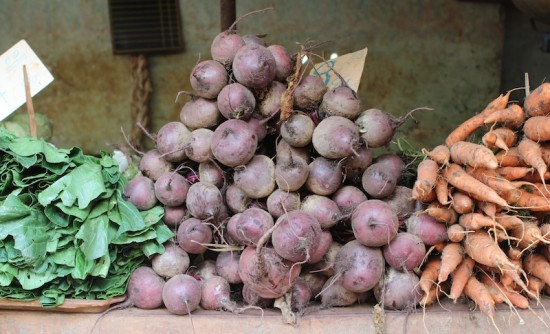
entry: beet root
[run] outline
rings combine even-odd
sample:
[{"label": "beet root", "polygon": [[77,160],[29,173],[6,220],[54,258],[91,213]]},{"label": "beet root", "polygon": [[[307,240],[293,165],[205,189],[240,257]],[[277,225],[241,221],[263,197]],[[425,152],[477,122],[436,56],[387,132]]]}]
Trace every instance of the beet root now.
[{"label": "beet root", "polygon": [[179,247],[188,253],[193,254],[203,254],[208,249],[204,245],[212,242],[212,232],[209,225],[202,223],[199,219],[193,218],[188,218],[179,225],[177,232],[177,239]]},{"label": "beet root", "polygon": [[311,215],[301,210],[294,210],[286,213],[278,218],[276,223],[277,227],[273,230],[272,241],[275,251],[283,258],[293,262],[302,262],[310,260],[311,256],[318,246],[320,236],[322,231],[319,222]]},{"label": "beet root", "polygon": [[199,282],[191,276],[184,274],[179,274],[172,277],[165,283],[162,294],[162,300],[167,310],[172,314],[181,315],[189,314],[195,310],[199,305],[201,297],[201,288]]},{"label": "beet root", "polygon": [[239,263],[239,274],[244,284],[259,296],[263,298],[272,299],[278,298],[282,296],[291,289],[293,283],[297,278],[301,269],[301,265],[293,263],[280,257],[274,249],[269,247],[265,247],[258,253],[255,247],[249,246],[242,252]]},{"label": "beet root", "polygon": [[348,290],[356,293],[360,293],[369,291],[378,283],[384,272],[385,264],[382,252],[379,248],[373,248],[364,246],[356,240],[352,240],[344,245],[340,250],[336,257],[335,264],[335,278],[341,277],[343,287]]},{"label": "beet root", "polygon": [[400,271],[390,267],[377,286],[373,289],[375,297],[378,302],[382,302],[385,309],[400,310],[413,310],[420,301],[422,297],[422,292],[419,283],[420,281],[417,275],[411,271]]},{"label": "beet root", "polygon": [[388,204],[378,199],[370,199],[359,204],[355,209],[352,214],[351,220],[353,232],[357,240],[364,245],[370,247],[379,247],[388,244],[397,235],[399,227],[399,219]]},{"label": "beet root", "polygon": [[154,271],[161,277],[170,278],[178,274],[183,274],[188,268],[190,263],[190,259],[188,254],[176,244],[169,243],[169,244],[165,246],[165,250],[162,254],[158,254],[153,257],[151,261],[151,266]]},{"label": "beet root", "polygon": [[162,293],[165,283],[165,281],[149,267],[142,266],[135,269],[130,277],[127,288],[128,300],[132,306],[142,309],[155,309],[163,305]]},{"label": "beet root", "polygon": [[148,210],[155,206],[157,202],[157,197],[156,199],[155,192],[154,181],[147,177],[141,175],[137,175],[129,181],[125,187],[123,197],[128,201],[134,205],[138,210]]}]

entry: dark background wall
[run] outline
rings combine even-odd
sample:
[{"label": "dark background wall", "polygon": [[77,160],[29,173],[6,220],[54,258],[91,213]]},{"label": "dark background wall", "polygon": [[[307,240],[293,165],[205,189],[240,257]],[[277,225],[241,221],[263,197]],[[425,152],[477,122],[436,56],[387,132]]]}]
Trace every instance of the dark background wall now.
[{"label": "dark background wall", "polygon": [[[358,94],[365,108],[379,107],[397,116],[417,107],[430,107],[434,111],[422,111],[406,122],[399,133],[415,145],[428,147],[439,144],[447,133],[461,121],[480,110],[503,90],[523,84],[524,72],[529,71],[532,82],[541,82],[550,76],[549,53],[543,53],[537,45],[541,34],[532,29],[527,18],[508,2],[478,2],[447,0],[390,0],[296,1],[237,0],[237,15],[272,6],[273,10],[251,16],[238,25],[239,33],[267,34],[266,41],[283,45],[293,52],[299,50],[299,44],[309,40],[330,41],[317,52],[327,55],[333,52],[343,54],[368,47],[369,51]],[[132,84],[131,57],[112,55],[107,0],[40,1],[32,0],[3,0],[0,10],[0,53],[25,38],[56,78],[54,82],[34,98],[35,109],[49,117],[55,127],[51,142],[62,147],[78,146],[91,153],[112,149],[113,144],[123,142],[120,128],[130,131],[130,111]],[[182,27],[185,46],[184,53],[173,55],[148,57],[148,63],[153,89],[151,104],[152,132],[167,122],[178,119],[179,111],[187,98],[175,99],[178,91],[190,89],[189,74],[198,59],[209,59],[210,42],[220,30],[219,0],[198,1],[181,0]],[[17,113],[26,112],[23,106]]]}]

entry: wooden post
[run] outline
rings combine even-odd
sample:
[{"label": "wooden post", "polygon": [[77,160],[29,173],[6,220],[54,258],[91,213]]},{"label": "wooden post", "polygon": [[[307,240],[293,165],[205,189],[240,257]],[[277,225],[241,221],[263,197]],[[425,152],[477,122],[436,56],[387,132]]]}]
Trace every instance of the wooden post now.
[{"label": "wooden post", "polygon": [[25,86],[26,98],[27,110],[29,118],[29,127],[31,136],[35,138],[37,137],[37,133],[36,126],[34,110],[33,106],[32,97],[30,90],[30,87],[26,65],[23,65],[24,84]]},{"label": "wooden post", "polygon": [[221,32],[225,31],[235,22],[236,18],[236,0],[220,0],[220,4]]}]

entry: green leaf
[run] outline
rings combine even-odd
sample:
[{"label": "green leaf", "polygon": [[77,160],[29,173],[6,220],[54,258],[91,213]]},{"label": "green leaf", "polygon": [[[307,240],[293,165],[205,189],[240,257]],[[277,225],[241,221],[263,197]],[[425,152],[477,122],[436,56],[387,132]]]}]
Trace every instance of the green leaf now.
[{"label": "green leaf", "polygon": [[48,188],[41,192],[38,196],[39,202],[44,206],[59,198],[65,206],[72,206],[76,201],[79,209],[84,209],[95,199],[102,194],[106,192],[101,173],[101,167],[96,164],[89,164],[89,163],[77,167],[54,183]]},{"label": "green leaf", "polygon": [[151,226],[158,223],[162,219],[164,214],[164,210],[162,206],[156,206],[148,210],[142,211],[140,211],[140,212],[146,225]]},{"label": "green leaf", "polygon": [[50,308],[58,306],[64,303],[65,299],[65,296],[62,291],[61,291],[54,289],[47,289],[43,291],[41,296],[40,296],[39,300],[43,307],[48,308]]},{"label": "green leaf", "polygon": [[53,262],[59,265],[62,265],[71,267],[75,265],[76,249],[71,247],[70,247],[58,251],[52,254],[52,258]]},{"label": "green leaf", "polygon": [[47,270],[41,273],[37,273],[33,270],[25,270],[19,269],[16,278],[20,283],[22,288],[26,290],[31,290],[39,288],[48,282],[58,277],[53,271]]},{"label": "green leaf", "polygon": [[7,272],[0,270],[0,286],[4,287],[8,286],[12,283],[14,276],[11,274]]},{"label": "green leaf", "polygon": [[64,227],[68,226],[70,220],[68,215],[55,206],[50,205],[44,208],[44,212],[47,218],[55,225],[60,227]]},{"label": "green leaf", "polygon": [[20,156],[25,157],[35,156],[40,153],[44,155],[46,161],[52,163],[59,163],[63,162],[68,163],[69,159],[67,155],[68,151],[60,149],[58,149],[53,145],[42,140],[38,140],[31,137],[23,137],[14,139],[10,145],[9,144],[9,149],[15,154]]},{"label": "green leaf", "polygon": [[106,215],[101,216],[87,219],[81,227],[75,237],[84,241],[83,242],[80,247],[80,248],[87,260],[95,260],[108,254],[108,229],[109,221]]},{"label": "green leaf", "polygon": [[109,254],[107,254],[99,259],[96,264],[96,265],[91,273],[92,276],[100,277],[104,278],[107,277],[111,263],[111,260]]},{"label": "green leaf", "polygon": [[0,240],[5,238],[10,234],[15,241],[15,248],[19,250],[25,258],[34,263],[44,258],[49,238],[48,231],[50,225],[43,212],[32,209],[27,206],[16,196],[10,194],[0,209]]},{"label": "green leaf", "polygon": [[142,215],[138,209],[131,203],[123,199],[122,198],[121,191],[118,191],[117,195],[118,203],[117,207],[113,210],[109,212],[110,217],[114,222],[119,224],[119,228],[118,233],[122,234],[128,231],[138,231],[143,230],[146,226],[145,222]]},{"label": "green leaf", "polygon": [[83,252],[79,249],[77,249],[75,259],[75,265],[72,270],[71,275],[74,279],[78,279],[83,280],[90,274],[93,269],[95,264],[93,260],[87,260]]},{"label": "green leaf", "polygon": [[164,246],[157,243],[153,241],[146,241],[148,242],[143,242],[140,244],[140,248],[143,252],[149,258],[155,254],[161,254],[164,252],[165,248]]},{"label": "green leaf", "polygon": [[79,209],[78,207],[72,206],[66,206],[61,202],[57,202],[53,205],[58,208],[65,214],[70,217],[73,217],[77,219],[82,222],[83,221],[88,217],[90,211],[91,211],[92,207],[88,207],[84,209]]}]

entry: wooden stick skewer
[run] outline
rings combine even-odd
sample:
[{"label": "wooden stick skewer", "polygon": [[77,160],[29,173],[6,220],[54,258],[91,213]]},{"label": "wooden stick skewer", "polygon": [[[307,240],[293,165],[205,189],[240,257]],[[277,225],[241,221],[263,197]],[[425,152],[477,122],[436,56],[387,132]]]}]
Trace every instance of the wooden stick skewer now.
[{"label": "wooden stick skewer", "polygon": [[37,137],[37,133],[36,126],[34,110],[32,99],[32,96],[30,91],[30,87],[26,65],[23,65],[23,69],[25,89],[26,95],[27,110],[29,118],[29,127],[31,136],[35,138]]}]

